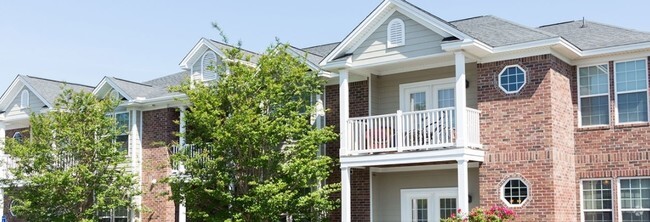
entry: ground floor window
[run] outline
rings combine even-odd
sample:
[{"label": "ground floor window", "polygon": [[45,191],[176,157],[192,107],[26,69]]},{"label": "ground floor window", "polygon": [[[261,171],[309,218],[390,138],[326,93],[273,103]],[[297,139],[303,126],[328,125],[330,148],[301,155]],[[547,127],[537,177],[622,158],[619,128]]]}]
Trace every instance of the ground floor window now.
[{"label": "ground floor window", "polygon": [[586,180],[581,182],[582,193],[582,211],[584,222],[611,222],[613,218],[612,191],[611,180]]},{"label": "ground floor window", "polygon": [[623,222],[645,222],[650,221],[650,178],[632,178],[630,179],[620,179],[619,183],[620,201],[620,215]]},{"label": "ground floor window", "polygon": [[450,217],[457,210],[457,188],[430,188],[426,189],[401,189],[401,222],[422,222],[439,221],[442,219]]},{"label": "ground floor window", "polygon": [[99,214],[100,222],[128,222],[128,209],[124,207],[120,207],[112,210],[104,211],[100,212]]}]

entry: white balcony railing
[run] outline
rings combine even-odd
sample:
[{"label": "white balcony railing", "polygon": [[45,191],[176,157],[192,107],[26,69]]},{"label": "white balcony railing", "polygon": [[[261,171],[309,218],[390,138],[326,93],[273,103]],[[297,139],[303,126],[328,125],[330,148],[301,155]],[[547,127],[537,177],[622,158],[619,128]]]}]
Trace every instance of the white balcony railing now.
[{"label": "white balcony railing", "polygon": [[[398,152],[421,149],[439,149],[454,146],[456,142],[456,128],[455,119],[456,111],[454,107],[437,109],[409,112],[399,112],[392,114],[366,117],[350,118],[348,122],[349,142],[348,149],[343,153],[349,155],[379,153],[384,152]],[[467,131],[468,136],[467,140],[470,147],[480,147],[480,134],[479,117],[480,111],[473,109],[467,108]]]}]

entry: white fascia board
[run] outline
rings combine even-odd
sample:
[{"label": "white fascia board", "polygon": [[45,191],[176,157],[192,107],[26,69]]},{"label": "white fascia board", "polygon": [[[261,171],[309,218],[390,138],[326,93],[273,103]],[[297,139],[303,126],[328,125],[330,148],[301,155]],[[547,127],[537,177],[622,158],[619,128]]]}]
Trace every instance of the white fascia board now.
[{"label": "white fascia board", "polygon": [[[410,14],[413,16],[409,16],[424,25],[433,25],[428,27],[431,28],[439,34],[444,35],[442,33],[458,37],[462,40],[473,39],[464,33],[453,27],[441,21],[431,17],[431,16],[421,10],[416,8],[409,4],[401,0],[388,0],[392,3],[398,6],[398,10],[404,14]],[[438,29],[438,31],[435,30]]]},{"label": "white fascia board", "polygon": [[453,161],[460,160],[464,160],[482,162],[484,161],[485,151],[466,148],[449,148],[449,149],[425,151],[406,152],[381,155],[346,156],[341,156],[340,161],[341,167],[356,167],[379,166],[388,165],[407,164],[431,162]]},{"label": "white fascia board", "polygon": [[352,43],[355,39],[362,35],[365,30],[381,15],[383,11],[387,9],[390,4],[391,6],[391,0],[385,0],[376,8],[347,36],[344,39],[341,43],[337,45],[333,51],[328,54],[325,58],[319,65],[321,66],[325,66],[336,56],[342,52],[342,50]]},{"label": "white fascia board", "polygon": [[213,51],[220,57],[225,60],[226,56],[221,50],[218,46],[217,46],[210,40],[206,38],[201,38],[199,41],[190,51],[179,64],[182,69],[190,69],[193,64],[201,57],[206,49],[209,49]]},{"label": "white fascia board", "polygon": [[344,61],[340,61],[328,63],[327,64],[322,66],[322,69],[327,70],[347,69],[351,67],[350,61],[349,63],[350,58],[349,58]]},{"label": "white fascia board", "polygon": [[24,80],[22,76],[19,76],[19,78],[24,85],[26,87],[40,100],[48,107],[53,107],[51,103],[46,100],[36,91],[34,87],[29,84],[28,81]]},{"label": "white fascia board", "polygon": [[643,43],[631,44],[619,46],[597,49],[582,51],[581,57],[586,57],[602,55],[618,53],[629,51],[641,50],[650,48],[650,42],[645,42]]},{"label": "white fascia board", "polygon": [[97,96],[96,92],[97,93],[99,92],[106,87],[110,87],[115,90],[121,95],[127,99],[127,100],[131,100],[134,98],[132,98],[115,83],[109,78],[108,77],[104,77],[104,78],[97,87],[93,90],[93,94]]},{"label": "white fascia board", "polygon": [[[0,98],[0,111],[6,111],[8,105],[10,101],[12,101],[14,97],[19,93],[16,92],[18,91],[14,92],[17,88],[19,88],[18,84],[24,84],[23,82],[19,80],[20,76],[16,76],[15,78]],[[10,95],[14,94],[13,95],[13,96]]]}]

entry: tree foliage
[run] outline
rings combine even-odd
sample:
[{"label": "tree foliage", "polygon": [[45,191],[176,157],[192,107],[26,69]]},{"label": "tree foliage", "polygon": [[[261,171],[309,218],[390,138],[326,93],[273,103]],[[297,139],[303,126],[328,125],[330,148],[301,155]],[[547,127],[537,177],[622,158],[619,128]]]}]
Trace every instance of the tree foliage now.
[{"label": "tree foliage", "polygon": [[311,97],[322,93],[323,80],[305,64],[305,58],[300,59],[288,51],[290,46],[283,44],[277,44],[267,49],[254,65],[248,62],[251,58],[244,58],[239,47],[222,49],[227,55],[224,63],[212,67],[221,77],[215,82],[187,82],[175,90],[186,94],[192,104],[184,119],[188,129],[185,135],[187,142],[193,144],[193,149],[187,148],[174,158],[185,165],[184,175],[171,178],[174,199],[185,202],[187,207],[187,214],[191,221],[279,221],[283,215],[297,221],[314,221],[323,220],[323,214],[335,208],[337,202],[329,197],[331,193],[338,191],[338,184],[322,185],[332,169],[332,160],[324,155],[319,155],[320,146],[336,137],[331,128],[318,129],[313,125],[310,118],[314,107]]},{"label": "tree foliage", "polygon": [[9,170],[13,177],[3,180],[10,188],[5,190],[14,202],[12,210],[21,218],[31,221],[97,221],[99,212],[119,207],[131,207],[131,195],[136,194],[134,177],[127,169],[127,154],[123,151],[119,151],[121,144],[115,142],[117,136],[125,129],[118,129],[116,121],[110,114],[114,111],[118,101],[109,99],[99,100],[89,92],[75,92],[66,88],[56,101],[54,110],[44,114],[31,114],[30,119],[30,137],[19,141],[8,139],[4,150],[17,164]]}]

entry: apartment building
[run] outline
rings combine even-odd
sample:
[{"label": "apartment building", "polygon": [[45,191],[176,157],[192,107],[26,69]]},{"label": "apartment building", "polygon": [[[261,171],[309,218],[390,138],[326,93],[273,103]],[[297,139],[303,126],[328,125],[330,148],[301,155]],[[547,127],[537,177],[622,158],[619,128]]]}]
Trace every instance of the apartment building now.
[{"label": "apartment building", "polygon": [[[326,144],[326,154],[336,159],[338,164],[328,182],[342,184],[341,209],[330,214],[330,221],[438,221],[461,209],[464,213],[477,206],[503,205],[513,209],[522,221],[650,221],[650,128],[648,108],[648,59],[650,55],[650,33],[584,20],[529,27],[493,16],[480,16],[454,21],[446,21],[404,0],[385,0],[340,42],[305,48],[291,48],[298,55],[307,55],[307,64],[328,80],[322,102],[326,106],[325,125],[335,126],[340,135],[339,141]],[[184,221],[183,207],[155,194],[170,190],[159,179],[176,172],[169,163],[170,147],[156,144],[186,143],[174,134],[185,129],[175,123],[189,104],[183,102],[184,95],[167,92],[167,86],[179,84],[183,77],[205,82],[218,79],[217,74],[205,69],[207,64],[220,61],[224,56],[222,49],[230,46],[208,39],[201,39],[180,62],[182,72],[141,83],[106,76],[96,87],[68,84],[81,90],[92,90],[99,98],[116,92],[124,102],[119,111],[129,118],[128,148],[133,165],[141,180],[143,192],[135,201],[151,210],[139,213],[131,211],[110,217],[111,222],[122,218],[147,221]],[[27,135],[15,132],[28,132],[27,113],[46,112],[51,108],[51,97],[61,83],[29,76],[18,76],[0,100],[0,138]],[[11,219],[10,200],[5,199],[3,215]],[[257,53],[246,51],[254,59]]]}]

